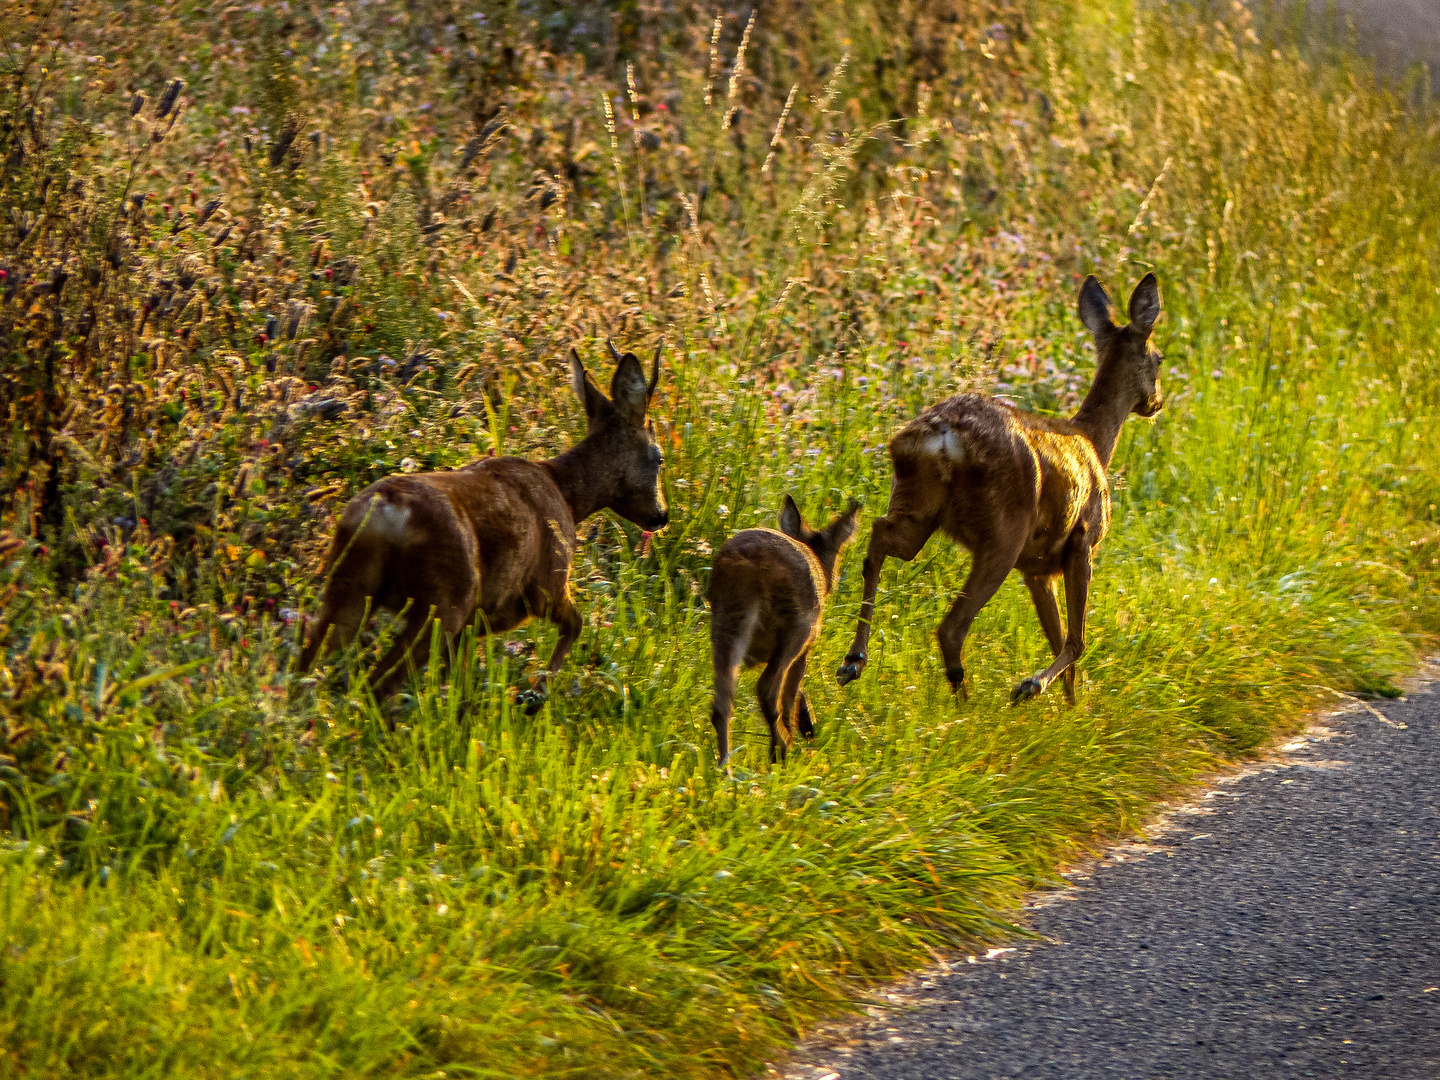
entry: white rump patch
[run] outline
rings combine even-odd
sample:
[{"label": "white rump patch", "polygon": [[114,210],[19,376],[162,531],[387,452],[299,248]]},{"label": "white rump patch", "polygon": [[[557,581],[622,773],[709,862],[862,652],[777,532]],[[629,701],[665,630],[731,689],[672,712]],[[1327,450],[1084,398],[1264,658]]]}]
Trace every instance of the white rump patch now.
[{"label": "white rump patch", "polygon": [[942,424],[939,428],[926,434],[920,442],[919,450],[927,456],[939,458],[958,463],[964,460],[965,452],[958,433],[947,425]]},{"label": "white rump patch", "polygon": [[394,505],[384,501],[377,501],[369,511],[365,527],[366,532],[375,536],[397,542],[405,537],[406,528],[411,517],[411,510],[407,507]]}]

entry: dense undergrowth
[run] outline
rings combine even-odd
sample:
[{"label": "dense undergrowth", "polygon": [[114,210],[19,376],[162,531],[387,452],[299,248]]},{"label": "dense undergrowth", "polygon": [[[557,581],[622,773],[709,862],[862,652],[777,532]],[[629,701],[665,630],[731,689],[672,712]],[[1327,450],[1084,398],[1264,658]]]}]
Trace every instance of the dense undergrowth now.
[{"label": "dense undergrowth", "polygon": [[[1378,90],[1360,61],[1311,41],[1286,10],[1236,4],[787,4],[714,12],[635,6],[417,3],[177,5],[6,4],[0,94],[0,561],[1,827],[0,1061],[7,1076],[696,1075],[751,1071],[806,1025],[937,950],[1000,933],[1019,893],[1219,760],[1245,752],[1339,693],[1387,693],[1440,623],[1437,473],[1440,122],[1422,80]],[[884,576],[870,670],[843,692],[832,681],[858,606],[858,552],[845,562],[808,687],[820,738],[779,770],[764,764],[764,722],[742,707],[734,777],[714,765],[704,585],[709,555],[732,530],[771,519],[788,490],[813,517],[853,496],[880,513],[888,487],[885,437],[924,405],[966,387],[1063,413],[1084,393],[1093,355],[1072,310],[1079,280],[1095,271],[1118,301],[1148,268],[1162,278],[1165,412],[1126,426],[1114,465],[1115,526],[1096,569],[1080,703],[1006,707],[1009,686],[1048,657],[1024,588],[1010,582],[982,613],[969,647],[970,703],[951,699],[932,634],[960,583],[967,556],[941,540]],[[382,643],[368,639],[323,682],[292,677],[297,615],[313,604],[319,554],[343,499],[376,477],[500,453],[551,454],[581,430],[559,356],[574,341],[599,370],[604,336],[639,351],[669,341],[658,405],[673,525],[653,538],[605,515],[587,523],[574,577],[589,625],[549,707],[526,719],[512,701],[554,636],[543,626],[471,649],[448,682],[428,674],[398,706],[392,735],[361,674]]]}]

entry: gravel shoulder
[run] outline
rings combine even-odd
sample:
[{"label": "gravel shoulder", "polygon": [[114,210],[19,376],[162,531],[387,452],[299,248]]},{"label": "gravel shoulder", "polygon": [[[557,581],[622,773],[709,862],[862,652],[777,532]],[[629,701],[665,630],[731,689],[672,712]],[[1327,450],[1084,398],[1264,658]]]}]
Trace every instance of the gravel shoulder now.
[{"label": "gravel shoulder", "polygon": [[990,1078],[1314,1076],[1430,1080],[1440,1077],[1440,683],[1431,680],[1398,701],[1377,702],[1329,716],[1270,760],[1217,782],[1193,803],[1164,817],[1144,841],[1121,846],[1071,881],[1075,887],[1036,897],[1026,919],[1042,940],[937,967],[891,996],[890,1009],[801,1046],[784,1075],[795,1080]]}]

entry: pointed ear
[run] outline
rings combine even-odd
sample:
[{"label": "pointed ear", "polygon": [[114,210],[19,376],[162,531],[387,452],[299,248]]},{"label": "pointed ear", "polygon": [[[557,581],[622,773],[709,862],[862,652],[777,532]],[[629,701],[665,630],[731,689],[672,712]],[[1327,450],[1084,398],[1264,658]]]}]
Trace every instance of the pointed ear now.
[{"label": "pointed ear", "polygon": [[1097,337],[1116,329],[1111,314],[1111,303],[1104,289],[1096,278],[1092,275],[1086,279],[1081,288],[1078,303],[1078,313],[1083,325]]},{"label": "pointed ear", "polygon": [[858,527],[858,515],[861,505],[857,500],[852,500],[844,513],[835,518],[826,530],[831,543],[838,550],[843,548],[853,539]]},{"label": "pointed ear", "polygon": [[806,533],[805,523],[792,497],[787,494],[779,518],[780,531],[786,535],[798,540],[803,540]]},{"label": "pointed ear", "polygon": [[664,344],[663,336],[657,345],[653,362],[651,377],[647,389],[647,405],[652,398],[658,384],[660,369],[660,362]]},{"label": "pointed ear", "polygon": [[587,418],[592,420],[603,413],[610,404],[587,371],[576,350],[572,346],[571,353],[571,381],[573,389],[585,409]]},{"label": "pointed ear", "polygon": [[1148,273],[1136,287],[1129,301],[1129,314],[1132,325],[1144,336],[1149,335],[1162,310],[1161,298],[1157,277],[1152,273]]},{"label": "pointed ear", "polygon": [[617,413],[624,422],[636,427],[644,426],[648,402],[647,382],[641,363],[633,353],[626,353],[620,359],[612,379],[610,396]]}]

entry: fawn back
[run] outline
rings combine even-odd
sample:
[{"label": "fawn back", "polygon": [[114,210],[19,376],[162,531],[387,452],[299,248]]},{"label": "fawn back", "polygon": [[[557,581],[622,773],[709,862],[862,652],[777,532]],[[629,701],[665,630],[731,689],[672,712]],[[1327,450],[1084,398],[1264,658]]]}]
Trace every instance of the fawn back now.
[{"label": "fawn back", "polygon": [[771,760],[782,760],[797,731],[808,738],[814,735],[813,718],[801,687],[809,653],[819,634],[824,603],[832,587],[837,559],[855,535],[858,504],[854,504],[822,530],[811,529],[804,521],[792,498],[787,495],[777,531],[758,527],[736,533],[721,546],[713,565],[708,594],[712,609],[711,637],[715,676],[715,695],[712,714],[722,764],[730,757],[729,724],[740,666],[766,665],[757,685],[760,706],[769,726]]}]

